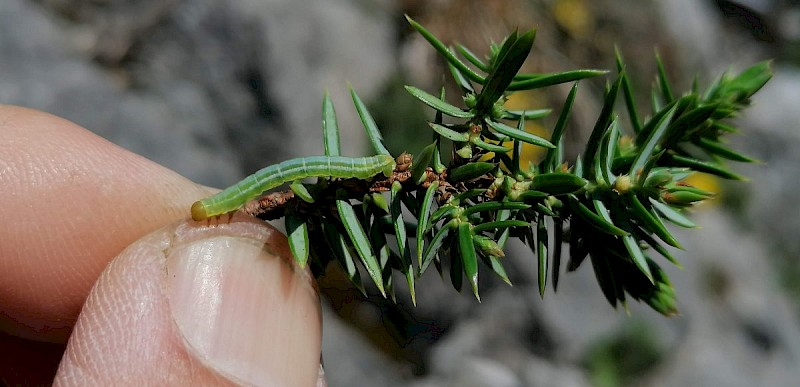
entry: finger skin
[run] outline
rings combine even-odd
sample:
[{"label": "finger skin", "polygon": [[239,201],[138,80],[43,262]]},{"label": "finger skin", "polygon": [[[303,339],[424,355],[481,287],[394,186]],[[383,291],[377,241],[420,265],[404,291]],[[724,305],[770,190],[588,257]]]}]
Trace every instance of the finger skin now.
[{"label": "finger skin", "polygon": [[[285,386],[311,386],[317,383],[321,341],[321,314],[318,294],[309,273],[298,268],[292,260],[285,237],[273,228],[253,218],[235,217],[232,221],[209,226],[205,223],[179,222],[161,229],[136,242],[120,254],[106,269],[91,292],[77,323],[55,381],[55,386],[112,385],[221,385],[231,384]],[[244,243],[244,252],[255,252],[252,260],[248,257],[209,257],[205,252],[224,251],[215,249],[216,244]],[[192,265],[190,280],[197,281],[190,288],[204,291],[185,295],[180,265]],[[227,303],[243,303],[231,309],[219,306]],[[245,266],[227,265],[233,259]],[[237,316],[221,315],[232,310]],[[218,267],[225,268],[219,273],[211,273]],[[187,251],[195,258],[186,261]]]},{"label": "finger skin", "polygon": [[208,191],[171,171],[115,145],[70,122],[51,115],[23,108],[0,105],[0,206],[3,210],[3,221],[0,225],[0,330],[14,336],[50,342],[65,342],[92,285],[108,262],[128,245],[149,232],[171,222],[188,217],[191,203],[208,195]]}]

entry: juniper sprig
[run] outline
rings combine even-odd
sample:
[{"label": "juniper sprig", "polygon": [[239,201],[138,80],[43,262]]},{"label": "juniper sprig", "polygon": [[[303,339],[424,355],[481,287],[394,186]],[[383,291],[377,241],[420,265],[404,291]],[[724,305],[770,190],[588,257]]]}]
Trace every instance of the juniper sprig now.
[{"label": "juniper sprig", "polygon": [[[687,184],[686,177],[699,172],[735,180],[743,180],[726,163],[754,161],[724,144],[726,135],[739,131],[728,121],[749,105],[751,97],[772,77],[769,62],[759,63],[736,75],[724,75],[702,92],[697,85],[683,94],[675,94],[659,59],[649,115],[640,115],[622,57],[618,52],[616,77],[606,88],[603,106],[583,151],[576,159],[566,159],[563,139],[581,79],[603,76],[607,71],[584,69],[553,73],[519,73],[534,44],[535,31],[510,33],[484,60],[463,46],[449,47],[409,17],[408,22],[442,55],[462,93],[463,108],[447,101],[443,87],[438,96],[412,86],[405,86],[411,95],[437,112],[431,123],[432,141],[418,155],[396,154],[393,171],[379,130],[361,99],[351,90],[354,105],[378,158],[369,166],[371,158],[351,159],[340,156],[338,127],[332,102],[326,94],[323,100],[323,132],[325,156],[292,160],[277,165],[291,168],[291,172],[272,166],[269,173],[281,173],[280,178],[250,177],[227,192],[259,184],[264,178],[279,183],[293,181],[288,190],[272,193],[248,204],[242,197],[209,198],[265,219],[284,217],[291,249],[300,266],[310,265],[316,275],[321,275],[327,265],[335,261],[361,291],[365,292],[361,274],[365,270],[382,295],[394,297],[393,270],[403,275],[415,303],[414,281],[432,265],[443,275],[446,270],[455,289],[460,291],[464,279],[479,300],[478,275],[489,270],[511,284],[503,264],[505,244],[514,236],[528,245],[537,259],[539,293],[544,296],[548,279],[556,290],[561,272],[564,244],[568,245],[566,271],[575,271],[588,257],[602,292],[613,307],[630,297],[644,302],[665,316],[678,313],[674,291],[656,256],[678,265],[669,249],[682,247],[667,226],[695,227],[685,210],[715,195]],[[548,140],[525,131],[525,121],[540,120],[550,113],[550,109],[507,110],[504,103],[513,92],[537,89],[564,83],[573,83]],[[521,160],[523,142],[546,149],[541,161],[524,165]],[[617,116],[616,101],[623,98],[625,121]],[[441,152],[445,141],[453,143],[451,155]],[[318,177],[315,183],[300,182],[300,178]]]}]

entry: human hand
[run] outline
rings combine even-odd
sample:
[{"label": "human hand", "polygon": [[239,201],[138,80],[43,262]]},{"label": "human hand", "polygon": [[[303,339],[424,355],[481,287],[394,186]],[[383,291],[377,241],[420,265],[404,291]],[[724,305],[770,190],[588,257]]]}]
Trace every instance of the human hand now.
[{"label": "human hand", "polygon": [[218,222],[188,222],[190,203],[209,194],[208,190],[146,159],[122,149],[63,119],[23,108],[0,106],[0,205],[3,217],[0,227],[0,379],[9,385],[49,383],[55,377],[55,385],[182,385],[195,384],[315,385],[318,381],[321,340],[321,316],[318,294],[310,274],[294,265],[284,236],[268,225],[252,218],[234,216],[230,223],[224,217]]}]

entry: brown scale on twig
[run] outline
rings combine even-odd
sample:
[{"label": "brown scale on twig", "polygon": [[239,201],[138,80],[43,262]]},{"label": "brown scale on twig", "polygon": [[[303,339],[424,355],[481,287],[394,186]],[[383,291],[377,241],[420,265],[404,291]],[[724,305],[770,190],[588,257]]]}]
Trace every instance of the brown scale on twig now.
[{"label": "brown scale on twig", "polygon": [[[282,208],[287,203],[295,198],[294,192],[290,190],[277,192],[266,195],[256,200],[250,201],[244,206],[243,211],[247,214],[255,217],[259,217],[259,215],[265,214],[273,212],[277,209]],[[280,216],[270,217],[270,219],[273,219]]]}]

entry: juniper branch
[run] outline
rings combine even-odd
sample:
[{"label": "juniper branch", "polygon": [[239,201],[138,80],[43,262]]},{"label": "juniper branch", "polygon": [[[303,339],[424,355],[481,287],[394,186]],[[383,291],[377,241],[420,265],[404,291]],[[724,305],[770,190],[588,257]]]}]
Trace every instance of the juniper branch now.
[{"label": "juniper branch", "polygon": [[[565,160],[562,141],[580,80],[606,74],[598,70],[574,70],[549,74],[522,74],[518,72],[533,46],[535,32],[511,33],[484,62],[463,46],[454,51],[413,20],[408,21],[443,56],[463,93],[464,109],[446,101],[443,90],[438,96],[407,85],[410,94],[437,112],[432,127],[434,141],[417,155],[399,154],[394,170],[366,178],[320,177],[316,183],[294,183],[290,190],[270,194],[244,207],[248,213],[266,219],[287,218],[287,229],[292,230],[289,240],[294,252],[310,251],[312,267],[319,276],[326,265],[336,261],[358,288],[364,291],[359,269],[363,267],[382,294],[394,297],[393,270],[405,277],[415,302],[414,280],[432,264],[441,273],[448,266],[452,285],[459,291],[465,276],[475,297],[479,299],[478,272],[488,269],[510,284],[502,259],[507,240],[514,236],[529,245],[538,262],[540,295],[544,296],[549,277],[555,290],[561,270],[562,243],[569,243],[567,271],[575,270],[589,257],[601,290],[612,305],[625,304],[628,297],[645,302],[666,316],[678,313],[674,291],[665,273],[653,258],[656,254],[677,265],[669,249],[682,247],[666,224],[694,228],[685,210],[715,195],[687,184],[686,177],[699,171],[734,180],[744,179],[729,168],[727,162],[750,162],[754,160],[726,146],[724,136],[739,130],[727,122],[750,104],[751,97],[772,77],[769,62],[758,63],[735,76],[724,74],[703,93],[693,90],[680,95],[674,93],[659,59],[656,85],[651,96],[654,109],[647,117],[639,114],[622,56],[617,52],[617,75],[606,91],[602,108],[583,153],[575,160]],[[508,111],[503,103],[513,91],[536,89],[564,83],[574,83],[549,140],[525,131],[525,121],[542,119],[550,110]],[[332,103],[326,94],[323,103],[323,132],[326,155],[339,157],[338,127]],[[353,90],[353,100],[376,154],[388,154],[374,120]],[[519,162],[523,142],[547,149],[543,161],[526,166]],[[621,91],[631,128],[625,128],[614,109]],[[445,161],[441,152],[442,141],[452,141],[454,152]],[[409,233],[415,235],[417,262],[413,263]],[[300,266],[307,264],[306,253],[294,253]],[[456,123],[443,123],[443,116],[454,117]],[[412,217],[403,217],[403,207]],[[478,69],[473,70],[459,55]]]}]

